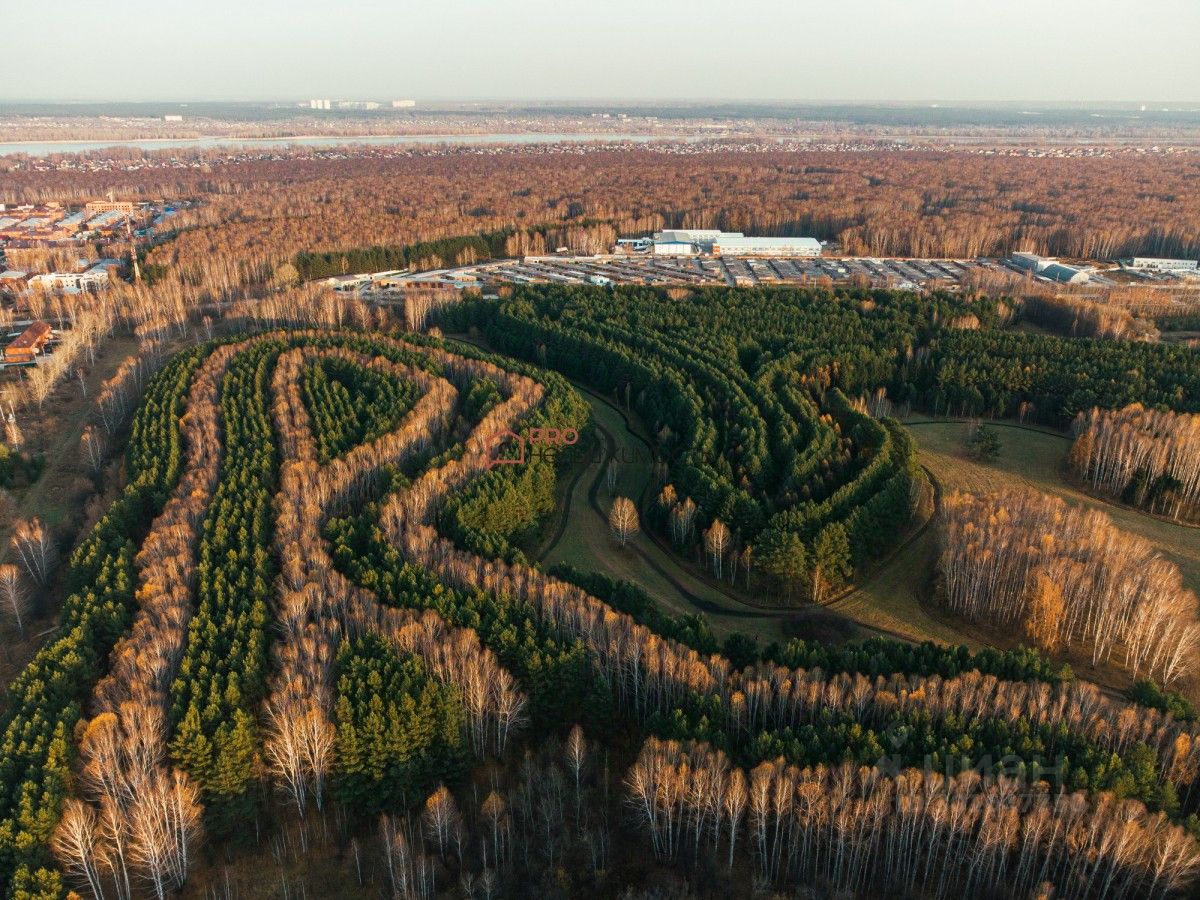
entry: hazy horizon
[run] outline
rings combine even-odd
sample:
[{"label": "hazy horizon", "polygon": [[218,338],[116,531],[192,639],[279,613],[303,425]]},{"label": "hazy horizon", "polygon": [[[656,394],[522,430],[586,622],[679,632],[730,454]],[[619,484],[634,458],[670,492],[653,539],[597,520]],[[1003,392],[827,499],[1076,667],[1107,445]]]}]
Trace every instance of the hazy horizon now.
[{"label": "hazy horizon", "polygon": [[887,103],[1190,104],[1200,102],[1200,58],[1193,43],[1176,37],[1200,32],[1200,5],[1191,0],[1148,0],[1136,9],[1115,0],[1062,0],[1050,7],[1033,0],[964,4],[950,0],[859,0],[835,8],[823,2],[747,0],[737,6],[703,0],[682,7],[643,0],[615,0],[601,8],[575,0],[506,2],[454,0],[437,5],[356,0],[335,5],[317,0],[161,4],[150,0],[125,0],[102,8],[80,0],[58,0],[52,6],[24,4],[6,13],[7,49],[0,100],[11,102],[272,102],[318,97],[411,98],[433,102],[644,102]]},{"label": "hazy horizon", "polygon": [[[1107,107],[1126,109],[1146,107],[1146,111],[1200,111],[1200,98],[1168,100],[1153,97],[1124,100],[1100,98],[1085,100],[1054,98],[1035,100],[1022,98],[987,100],[969,100],[941,97],[903,99],[871,98],[802,98],[703,97],[540,96],[536,97],[474,96],[425,96],[409,94],[402,97],[419,103],[409,112],[523,107],[576,107],[582,110],[606,106],[617,108],[666,108],[684,111],[691,107],[806,108],[839,107],[892,108],[902,109],[932,107],[1018,110],[1025,107],[1051,110],[1092,109]],[[0,95],[0,106],[45,105],[49,106],[168,105],[288,106],[307,103],[312,97],[302,95],[230,99],[201,96],[182,96],[140,99],[116,97],[52,97]],[[383,103],[401,97],[387,94],[361,92],[356,94],[325,94],[321,99],[342,100],[374,100]]]}]

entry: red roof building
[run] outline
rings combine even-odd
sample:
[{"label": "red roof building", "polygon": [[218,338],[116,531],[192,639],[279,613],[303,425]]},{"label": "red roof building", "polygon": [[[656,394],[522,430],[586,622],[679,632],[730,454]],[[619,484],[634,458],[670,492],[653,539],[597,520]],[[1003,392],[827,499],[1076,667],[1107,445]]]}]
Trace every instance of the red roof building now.
[{"label": "red roof building", "polygon": [[35,358],[49,341],[52,335],[51,325],[44,321],[35,321],[30,325],[15,339],[4,348],[4,362],[9,363],[26,363],[33,362]]}]

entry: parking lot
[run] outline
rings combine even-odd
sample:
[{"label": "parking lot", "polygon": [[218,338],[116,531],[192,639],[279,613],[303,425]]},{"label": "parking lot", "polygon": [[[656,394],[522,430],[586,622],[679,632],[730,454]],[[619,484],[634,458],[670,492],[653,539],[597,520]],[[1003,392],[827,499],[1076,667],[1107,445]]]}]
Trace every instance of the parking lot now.
[{"label": "parking lot", "polygon": [[583,257],[530,257],[520,260],[507,260],[423,273],[405,279],[410,284],[441,284],[462,287],[486,283],[561,283],[748,286],[778,284],[814,284],[826,279],[837,283],[864,279],[873,285],[905,289],[955,288],[976,270],[1006,271],[998,261],[987,259],[953,260],[808,257],[802,258],[680,257],[616,255]]}]

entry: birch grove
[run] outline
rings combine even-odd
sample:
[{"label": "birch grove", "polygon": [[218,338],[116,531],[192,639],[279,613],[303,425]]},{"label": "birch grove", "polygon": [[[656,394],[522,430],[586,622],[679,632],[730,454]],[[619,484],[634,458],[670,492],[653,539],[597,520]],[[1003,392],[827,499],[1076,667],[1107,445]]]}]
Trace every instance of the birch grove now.
[{"label": "birch grove", "polygon": [[1200,864],[1195,840],[1161,813],[1149,814],[1141,803],[1104,794],[1090,801],[1084,792],[1053,794],[1030,790],[1015,779],[1003,776],[985,779],[973,771],[951,777],[910,769],[891,779],[878,770],[847,765],[803,768],[767,760],[746,773],[732,764],[725,754],[704,744],[667,741],[649,738],[625,779],[627,805],[658,859],[676,860],[714,854],[731,868],[738,845],[751,855],[759,879],[780,886],[823,886],[837,893],[858,896],[898,895],[942,897],[1043,895],[1048,884],[1056,895],[1152,898],[1171,896],[1186,886]]},{"label": "birch grove", "polygon": [[[94,897],[166,896],[184,886],[202,836],[200,791],[167,757],[171,695],[195,613],[201,527],[225,472],[222,385],[237,374],[240,354],[271,340],[255,397],[266,397],[279,461],[272,544],[279,574],[274,590],[274,660],[259,714],[263,746],[253,776],[270,778],[300,819],[313,807],[324,813],[341,748],[332,682],[342,643],[376,635],[397,652],[419,656],[432,677],[453,686],[466,714],[453,727],[476,758],[502,758],[527,724],[526,696],[479,632],[452,626],[435,611],[391,607],[338,570],[323,532],[326,523],[380,496],[379,532],[405,562],[428,571],[448,586],[524,603],[553,633],[578,645],[617,713],[633,723],[663,722],[699,698],[711,704],[730,747],[745,748],[765,734],[820,727],[836,716],[879,734],[902,715],[924,715],[935,727],[978,718],[1066,730],[1119,757],[1143,742],[1154,755],[1155,776],[1190,804],[1200,780],[1200,733],[1194,725],[1109,697],[1087,682],[1008,681],[972,670],[954,677],[833,673],[756,661],[742,667],[662,635],[577,585],[520,562],[488,558],[458,547],[437,528],[440,505],[489,471],[488,448],[549,404],[544,384],[491,362],[403,339],[372,337],[378,356],[320,330],[272,331],[213,349],[192,376],[181,426],[182,472],[135,558],[137,581],[132,625],[113,650],[80,724],[78,785],[53,835],[52,850],[75,889]],[[1189,882],[1198,864],[1195,841],[1139,802],[995,779],[837,766],[804,769],[773,759],[746,770],[709,745],[651,739],[625,777],[625,801],[656,859],[695,866],[703,858],[728,872],[749,858],[760,881],[783,889],[808,884],[862,896],[887,891],[942,897],[992,893],[997,883],[1032,896],[1046,884],[1062,895],[1167,897]],[[1106,516],[1028,492],[983,497],[955,494],[946,499],[941,563],[949,607],[961,614],[1025,631],[1047,649],[1071,649],[1170,684],[1193,672],[1200,635],[1195,596],[1183,589],[1179,572],[1144,541],[1118,531]],[[386,877],[396,897],[428,897],[445,891],[444,872],[457,869],[468,892],[489,897],[508,890],[516,856],[537,849],[555,867],[569,845],[601,871],[609,860],[610,825],[589,810],[590,785],[609,758],[591,749],[577,725],[554,751],[553,769],[535,777],[526,758],[518,787],[508,792],[495,783],[471,799],[440,786],[417,813],[380,822]],[[417,398],[390,431],[322,462],[302,386],[309,367],[333,360],[415,385]],[[700,529],[695,502],[664,485],[656,505],[678,543],[700,537],[714,576],[734,580],[752,552],[720,518]],[[45,532],[36,521],[20,528],[21,558],[31,580],[47,576]],[[119,428],[139,376],[131,370],[109,389],[105,427]],[[494,384],[499,399],[472,424],[463,400],[481,380]],[[615,497],[626,515],[612,527],[626,541],[638,527],[632,501]],[[390,475],[406,462],[434,459],[409,482]]]},{"label": "birch grove", "polygon": [[1092,409],[1079,415],[1072,426],[1076,437],[1069,457],[1073,472],[1096,492],[1123,500],[1178,521],[1196,522],[1200,517],[1200,416],[1145,408],[1137,403],[1118,410]]},{"label": "birch grove", "polygon": [[[940,569],[945,605],[955,613],[1002,628],[1022,627],[1032,639],[1047,647],[1069,646],[1088,656],[1093,666],[1112,662],[1136,677],[1152,677],[1168,685],[1195,671],[1200,640],[1196,595],[1184,587],[1178,567],[1160,556],[1144,538],[1118,530],[1104,512],[1069,505],[1059,498],[1024,489],[988,495],[955,492],[945,499],[942,513]],[[1062,594],[1059,600],[1047,603],[1046,583]]]},{"label": "birch grove", "polygon": [[[343,351],[306,347],[283,354],[276,365],[274,415],[284,460],[276,503],[276,545],[283,564],[283,590],[279,602],[282,641],[276,645],[277,673],[266,708],[267,729],[266,752],[270,767],[302,812],[310,794],[319,808],[323,784],[332,763],[329,672],[339,640],[375,631],[388,637],[400,651],[421,654],[437,676],[458,685],[466,705],[472,745],[477,753],[502,753],[509,735],[520,726],[524,702],[511,677],[470,631],[448,628],[438,615],[382,607],[371,593],[352,584],[335,570],[320,529],[335,508],[361,498],[384,465],[398,463],[422,449],[450,425],[459,394],[449,382],[418,369]],[[302,367],[330,354],[416,382],[424,391],[422,398],[395,430],[319,467],[316,444],[299,386]]]},{"label": "birch grove", "polygon": [[113,650],[109,673],[96,687],[93,700],[98,713],[88,725],[79,751],[84,761],[88,799],[99,806],[105,826],[99,843],[120,897],[127,896],[130,864],[160,898],[170,886],[182,887],[201,831],[199,795],[184,773],[167,765],[167,714],[169,686],[177,673],[192,609],[197,531],[209,505],[218,476],[220,453],[217,406],[221,379],[230,361],[244,345],[227,345],[212,352],[195,375],[181,431],[187,457],[179,483],[151,528],[135,561],[139,569],[138,608],[132,628]]},{"label": "birch grove", "polygon": [[[482,458],[470,454],[431,470],[387,500],[380,515],[385,532],[408,560],[432,571],[450,585],[520,598],[561,630],[582,640],[592,651],[601,674],[623,710],[640,720],[670,711],[692,693],[717,696],[731,714],[735,731],[750,737],[765,729],[795,728],[819,720],[825,710],[852,711],[863,724],[880,721],[886,711],[921,707],[937,717],[970,714],[1029,719],[1033,723],[1063,723],[1107,747],[1119,748],[1141,739],[1158,751],[1163,765],[1171,769],[1179,759],[1184,768],[1200,759],[1200,746],[1189,729],[1151,710],[1140,710],[1137,716],[1122,715],[1129,705],[1103,696],[1094,686],[1080,682],[1058,685],[1006,682],[971,671],[952,679],[897,674],[888,678],[787,669],[763,661],[738,672],[720,655],[706,657],[673,640],[661,637],[576,586],[527,566],[479,557],[456,548],[429,524],[437,499],[458,488],[486,465]],[[483,447],[502,421],[511,421],[512,398],[491,412],[467,441]],[[1159,658],[1161,646],[1150,649],[1150,658]]]}]

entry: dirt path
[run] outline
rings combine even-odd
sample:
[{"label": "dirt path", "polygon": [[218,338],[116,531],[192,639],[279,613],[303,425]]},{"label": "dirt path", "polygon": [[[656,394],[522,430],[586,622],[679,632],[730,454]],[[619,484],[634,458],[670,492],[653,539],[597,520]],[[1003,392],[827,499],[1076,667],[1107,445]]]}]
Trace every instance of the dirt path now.
[{"label": "dirt path", "polygon": [[[824,605],[783,608],[745,596],[706,576],[678,555],[663,537],[644,530],[623,548],[618,548],[609,533],[607,515],[614,496],[631,497],[645,516],[652,481],[653,447],[639,420],[609,399],[572,380],[593,411],[602,451],[590,453],[586,465],[574,470],[557,524],[538,558],[548,566],[560,562],[637,583],[669,614],[703,613],[719,636],[741,631],[765,643],[786,639],[784,624],[796,620],[792,633],[803,632],[808,619],[819,631],[832,621],[835,630],[913,642],[927,640],[973,648],[1017,646],[1019,639],[1007,640],[944,615],[930,603],[937,550],[933,517],[942,492],[963,488],[990,489],[1020,481],[1076,501],[1104,507],[1121,526],[1146,535],[1182,567],[1188,580],[1200,576],[1200,531],[1157,520],[1084,494],[1061,480],[1061,461],[1069,444],[1062,432],[1005,422],[1005,446],[996,462],[984,465],[961,458],[961,423],[944,420],[910,421],[920,446],[920,459],[935,491],[914,530],[859,582]],[[616,482],[611,491],[606,482],[607,462],[616,457]],[[490,351],[482,340],[460,340],[464,344]]]},{"label": "dirt path", "polygon": [[[100,347],[95,366],[85,375],[86,397],[82,395],[78,378],[68,378],[58,385],[43,409],[25,416],[26,452],[43,454],[46,466],[40,478],[30,486],[15,491],[16,518],[41,517],[50,527],[56,527],[79,511],[72,508],[75,495],[87,488],[81,481],[87,477],[81,462],[80,442],[84,426],[90,422],[96,396],[103,381],[112,376],[121,362],[138,347],[132,335],[112,337]],[[5,560],[11,523],[0,521],[0,563]]]},{"label": "dirt path", "polygon": [[[112,376],[121,362],[137,348],[137,342],[131,335],[118,335],[101,344],[95,364],[85,376],[86,396],[82,395],[78,378],[68,378],[58,385],[41,410],[26,415],[22,424],[26,441],[23,450],[44,455],[45,468],[34,484],[14,490],[15,511],[11,519],[0,514],[0,564],[10,555],[9,540],[14,521],[38,516],[73,548],[90,525],[83,507],[95,489],[82,464],[80,442],[84,426],[90,422],[96,396],[102,382]],[[24,668],[47,636],[56,629],[65,592],[57,576],[50,587],[35,594],[35,616],[28,622],[25,639],[21,639],[15,634],[6,634],[5,652],[0,657],[0,685],[7,685],[13,676]],[[106,482],[101,507],[106,507],[115,495],[116,485]],[[65,569],[68,552],[63,552],[57,575]]]},{"label": "dirt path", "polygon": [[[878,636],[907,641],[923,639],[929,635],[906,627],[903,617],[884,623],[862,614],[855,604],[823,606],[811,605],[790,608],[749,597],[707,576],[676,553],[665,538],[651,531],[641,531],[623,548],[617,546],[608,531],[607,516],[614,496],[633,498],[644,520],[653,478],[653,447],[639,420],[606,397],[572,379],[571,383],[590,405],[600,444],[588,454],[586,465],[574,470],[551,538],[540,547],[536,560],[548,566],[561,562],[639,584],[666,612],[676,615],[702,613],[720,637],[739,631],[766,643],[788,639],[784,625],[794,618],[802,631],[807,619],[816,627],[844,636]],[[908,561],[901,552],[920,537],[926,522],[871,573],[872,581]],[[484,340],[455,337],[455,341],[491,352]],[[606,474],[609,460],[616,458],[614,487],[608,488]],[[955,635],[948,631],[944,639],[954,643]]]},{"label": "dirt path", "polygon": [[[591,406],[600,442],[600,452],[590,453],[587,466],[577,477],[567,499],[572,511],[556,543],[549,547],[543,559],[548,566],[562,561],[586,571],[595,571],[638,584],[665,610],[673,614],[703,613],[719,636],[735,632],[747,633],[765,643],[784,639],[783,624],[788,611],[756,609],[733,600],[687,569],[674,555],[663,550],[645,530],[636,534],[623,549],[615,544],[607,525],[607,516],[613,497],[626,495],[638,503],[646,494],[652,479],[652,460],[649,446],[631,432],[618,408],[579,384],[575,385]],[[608,460],[616,459],[615,483],[610,491],[607,482]]]}]

